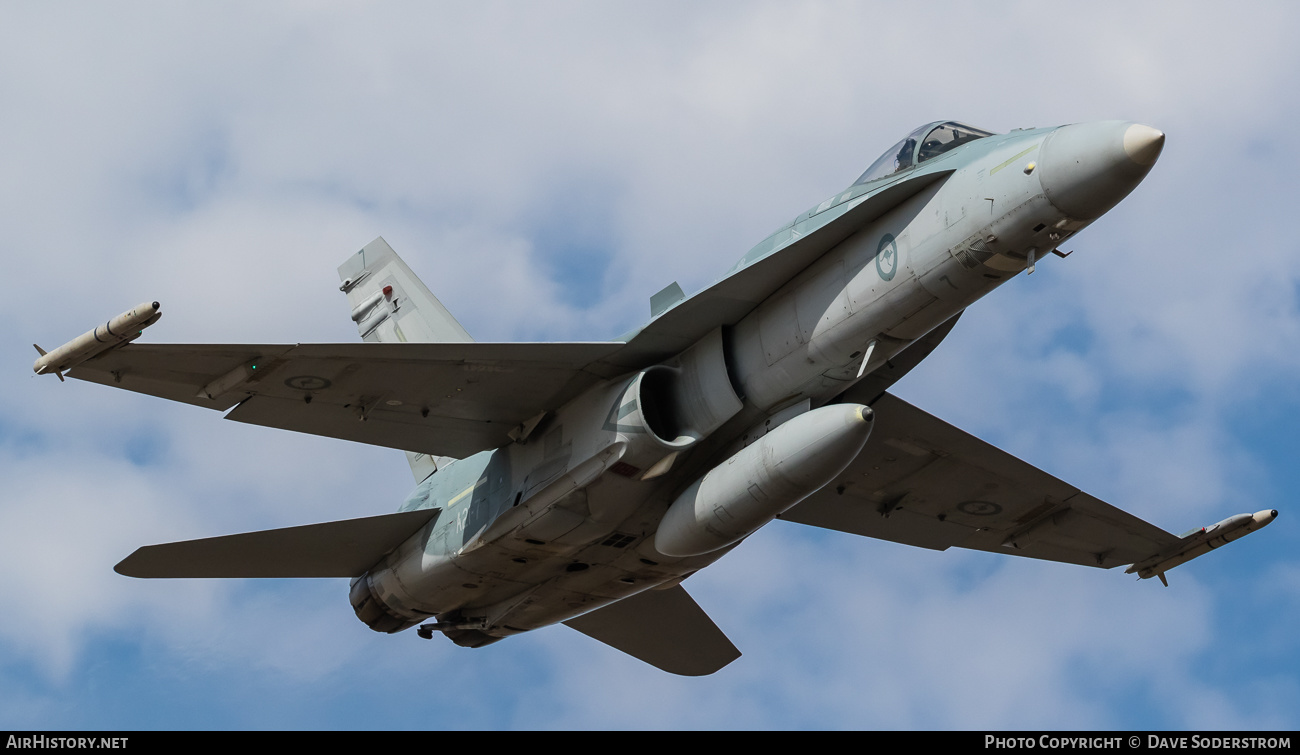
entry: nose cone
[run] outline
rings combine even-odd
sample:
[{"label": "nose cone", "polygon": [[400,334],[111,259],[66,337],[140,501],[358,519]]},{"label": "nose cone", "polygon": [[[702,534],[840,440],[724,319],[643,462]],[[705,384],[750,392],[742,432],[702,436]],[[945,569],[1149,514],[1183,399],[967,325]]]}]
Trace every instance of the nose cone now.
[{"label": "nose cone", "polygon": [[1079,220],[1093,220],[1113,207],[1137,186],[1157,160],[1163,147],[1165,135],[1153,127],[1129,122],[1108,121],[1064,126],[1050,133],[1044,142],[1041,152],[1040,180],[1048,200],[1066,215]]},{"label": "nose cone", "polygon": [[1125,152],[1134,163],[1148,168],[1154,164],[1158,158],[1163,147],[1165,137],[1164,133],[1152,127],[1141,124],[1132,124],[1125,129],[1123,139],[1123,147]]}]

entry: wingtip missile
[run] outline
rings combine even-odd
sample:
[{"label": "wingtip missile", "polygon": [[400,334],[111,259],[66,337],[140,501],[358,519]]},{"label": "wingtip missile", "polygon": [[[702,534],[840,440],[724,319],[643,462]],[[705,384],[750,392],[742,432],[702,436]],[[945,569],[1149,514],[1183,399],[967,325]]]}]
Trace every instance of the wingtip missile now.
[{"label": "wingtip missile", "polygon": [[53,373],[62,378],[62,373],[85,361],[137,338],[145,328],[153,324],[161,317],[160,302],[154,301],[144,303],[113,318],[107,322],[47,353],[37,345],[36,349],[41,354],[32,366],[37,375]]},{"label": "wingtip missile", "polygon": [[1234,515],[1214,524],[1186,534],[1176,548],[1129,567],[1125,573],[1137,573],[1142,580],[1157,576],[1168,587],[1165,572],[1230,542],[1241,538],[1270,524],[1278,515],[1276,508],[1249,514]]}]

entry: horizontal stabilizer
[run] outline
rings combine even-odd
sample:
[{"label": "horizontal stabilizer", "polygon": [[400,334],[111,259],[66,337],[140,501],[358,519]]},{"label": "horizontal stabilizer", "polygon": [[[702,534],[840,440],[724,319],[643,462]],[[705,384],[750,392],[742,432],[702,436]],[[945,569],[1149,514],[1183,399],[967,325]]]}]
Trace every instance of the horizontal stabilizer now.
[{"label": "horizontal stabilizer", "polygon": [[680,585],[667,590],[648,590],[563,623],[590,637],[670,673],[688,676],[700,676],[715,673],[742,654]]},{"label": "horizontal stabilizer", "polygon": [[313,578],[354,577],[363,573],[438,515],[440,509],[433,508],[362,518],[141,547],[114,567],[122,575],[141,578]]}]

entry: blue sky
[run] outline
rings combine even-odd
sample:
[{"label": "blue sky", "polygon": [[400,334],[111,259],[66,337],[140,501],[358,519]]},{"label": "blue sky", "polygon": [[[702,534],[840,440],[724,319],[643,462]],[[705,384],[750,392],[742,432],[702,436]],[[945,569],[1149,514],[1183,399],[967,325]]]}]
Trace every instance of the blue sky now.
[{"label": "blue sky", "polygon": [[[1083,7],[1019,2],[920,7],[889,3],[8,3],[0,31],[0,247],[8,264],[0,433],[0,570],[0,726],[7,728],[984,728],[1295,729],[1300,723],[1300,565],[1292,506],[1300,409],[1300,245],[1295,238],[1300,13],[1290,4],[1091,3]],[[395,511],[412,481],[401,453],[225,422],[213,412],[30,374],[33,341],[49,348],[142,300],[161,300],[165,317],[145,337],[154,342],[349,342],[356,339],[333,269],[350,253],[382,234],[479,340],[604,340],[641,323],[651,295],[676,279],[689,292],[707,285],[774,228],[852,181],[877,155],[918,124],[947,117],[997,131],[1119,117],[1155,125],[1169,135],[1160,163],[1132,196],[1072,242],[1074,256],[1048,260],[972,307],[942,347],[896,389],[904,398],[1090,492],[1175,533],[1267,507],[1283,513],[1267,530],[1170,573],[1171,588],[1110,572],[963,552],[929,552],[776,522],[687,585],[745,656],[707,679],[672,678],[560,626],[476,650],[369,631],[351,614],[344,581],[152,582],[118,577],[111,566],[142,544]]]}]

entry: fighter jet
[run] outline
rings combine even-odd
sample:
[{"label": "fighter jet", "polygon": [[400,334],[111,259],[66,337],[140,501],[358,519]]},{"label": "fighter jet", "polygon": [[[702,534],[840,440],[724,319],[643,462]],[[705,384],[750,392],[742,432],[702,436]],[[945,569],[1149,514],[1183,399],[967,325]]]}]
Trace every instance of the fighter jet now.
[{"label": "fighter jet", "polygon": [[993,133],[952,121],[922,125],[882,155],[853,183],[796,216],[746,253],[719,281],[687,299],[676,282],[651,297],[649,323],[612,341],[568,343],[477,343],[381,237],[339,266],[341,284],[362,344],[200,345],[133,343],[162,314],[157,301],[139,306],[38,359],[33,369],[226,412],[230,420],[405,450],[417,484],[394,514],[141,547],[115,566],[118,573],[139,578],[347,578],[357,618],[377,632],[441,633],[460,646],[478,647],[559,622],[670,673],[710,675],[741,655],[681,584],[775,518],[936,550],[963,548],[1126,571],[1166,582],[1167,570],[1271,523],[1277,511],[1242,514],[1178,537],[1098,499],[893,396],[888,389],[936,348],[968,306],[1014,277],[1033,270],[1130,193],[1158,160],[1166,136],[1145,124],[1111,121]]}]

